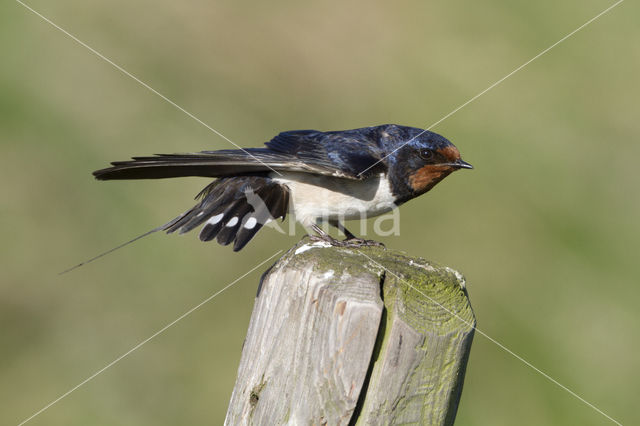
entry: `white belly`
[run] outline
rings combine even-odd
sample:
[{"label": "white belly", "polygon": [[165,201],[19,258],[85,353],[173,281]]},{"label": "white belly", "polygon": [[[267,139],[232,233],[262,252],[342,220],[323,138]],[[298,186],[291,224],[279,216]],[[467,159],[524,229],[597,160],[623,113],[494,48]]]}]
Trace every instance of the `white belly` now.
[{"label": "white belly", "polygon": [[274,173],[271,177],[277,182],[286,185],[290,192],[290,202],[289,213],[293,215],[297,221],[307,226],[329,219],[345,220],[360,219],[380,215],[393,209],[395,198],[392,194],[389,182],[383,174],[361,181],[321,176],[304,173],[293,173],[287,172],[279,176]]}]

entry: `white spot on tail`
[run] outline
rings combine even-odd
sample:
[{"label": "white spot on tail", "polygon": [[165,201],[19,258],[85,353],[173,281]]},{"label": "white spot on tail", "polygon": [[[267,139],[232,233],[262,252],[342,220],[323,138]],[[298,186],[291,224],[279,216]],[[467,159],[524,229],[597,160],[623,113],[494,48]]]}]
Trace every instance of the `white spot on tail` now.
[{"label": "white spot on tail", "polygon": [[225,214],[221,213],[219,214],[214,216],[210,218],[207,222],[209,224],[214,225],[221,221],[224,215]]},{"label": "white spot on tail", "polygon": [[235,226],[238,222],[239,221],[238,217],[233,217],[233,218],[229,220],[229,221],[226,225],[226,227],[231,227]]},{"label": "white spot on tail", "polygon": [[250,217],[246,222],[244,226],[247,229],[252,229],[256,226],[257,222],[257,219],[254,217]]}]

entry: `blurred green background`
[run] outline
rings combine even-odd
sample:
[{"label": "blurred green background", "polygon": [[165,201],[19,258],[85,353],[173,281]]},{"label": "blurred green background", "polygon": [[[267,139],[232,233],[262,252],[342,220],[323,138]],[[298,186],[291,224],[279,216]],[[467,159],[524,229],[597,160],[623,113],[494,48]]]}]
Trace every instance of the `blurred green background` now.
[{"label": "blurred green background", "polygon": [[[640,424],[637,402],[640,391],[640,299],[639,94],[640,56],[639,5],[629,0],[433,129],[453,141],[476,170],[454,174],[428,194],[403,206],[401,236],[382,239],[388,246],[449,265],[465,273],[479,328],[624,424]],[[0,4],[0,173],[2,238],[0,300],[0,424],[17,424],[279,249],[286,249],[300,239],[265,230],[242,252],[197,240],[196,235],[154,235],[70,274],[58,276],[57,272],[167,221],[193,205],[192,198],[208,181],[201,179],[101,183],[93,180],[89,172],[134,155],[232,148],[229,144],[13,1]],[[138,1],[85,2],[32,0],[31,6],[242,146],[258,146],[282,130],[309,128],[334,131],[390,122],[425,128],[613,3],[601,0],[538,1],[272,2],[142,0]],[[231,391],[258,281],[264,266],[34,419],[33,425],[130,425],[221,424]],[[480,335],[475,337],[458,418],[459,425],[603,425],[611,422]]]}]

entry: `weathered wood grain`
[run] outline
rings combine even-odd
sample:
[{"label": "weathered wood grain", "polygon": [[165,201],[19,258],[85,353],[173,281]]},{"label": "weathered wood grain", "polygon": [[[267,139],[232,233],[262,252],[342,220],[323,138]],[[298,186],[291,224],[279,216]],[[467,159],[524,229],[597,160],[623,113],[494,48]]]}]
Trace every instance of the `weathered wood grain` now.
[{"label": "weathered wood grain", "polygon": [[381,248],[350,248],[328,247],[305,239],[280,259],[264,277],[253,311],[225,424],[260,425],[432,424],[441,425],[453,424],[459,400],[475,322],[461,275],[452,270]]}]

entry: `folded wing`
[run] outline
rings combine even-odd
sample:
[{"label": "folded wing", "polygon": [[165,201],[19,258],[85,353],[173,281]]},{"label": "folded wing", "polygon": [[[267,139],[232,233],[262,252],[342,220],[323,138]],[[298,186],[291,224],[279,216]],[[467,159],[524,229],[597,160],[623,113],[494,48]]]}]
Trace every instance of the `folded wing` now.
[{"label": "folded wing", "polygon": [[[337,132],[321,132],[310,130],[282,132],[266,144],[266,148],[251,148],[240,150],[205,151],[197,153],[173,154],[162,154],[146,157],[135,157],[131,160],[113,162],[111,167],[92,172],[98,180],[129,179],[152,179],[190,176],[213,177],[224,177],[267,173],[273,171],[289,171],[304,172],[353,179],[363,179],[373,174],[383,171],[385,167],[379,160],[384,157],[378,146],[361,133],[355,131]],[[359,175],[365,169],[367,173]]]}]

